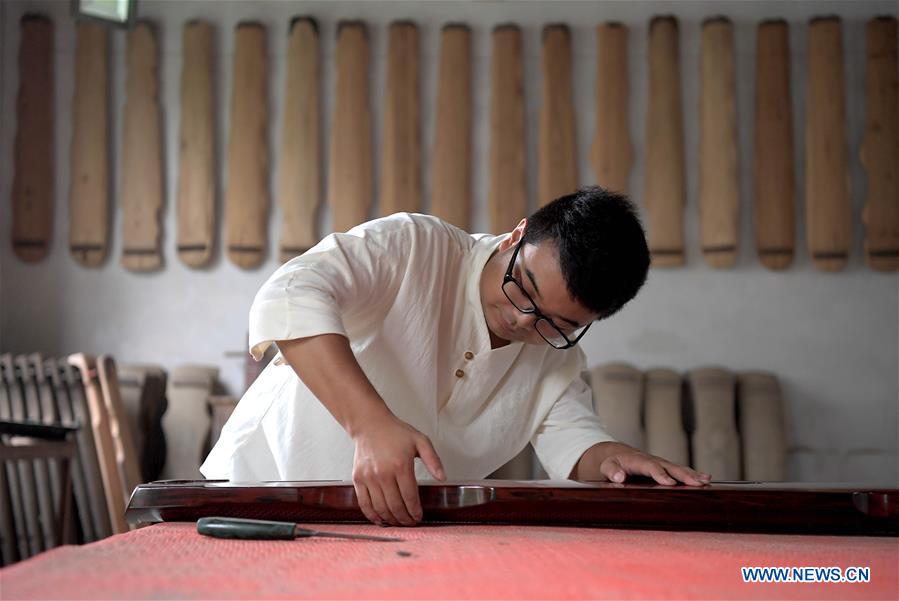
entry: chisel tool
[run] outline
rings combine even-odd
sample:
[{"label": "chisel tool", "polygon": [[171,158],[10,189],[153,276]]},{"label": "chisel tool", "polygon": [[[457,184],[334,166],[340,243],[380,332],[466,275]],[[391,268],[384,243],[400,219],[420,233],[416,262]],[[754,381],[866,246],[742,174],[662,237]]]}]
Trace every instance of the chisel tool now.
[{"label": "chisel tool", "polygon": [[325,537],[390,542],[402,542],[401,538],[319,531],[300,527],[297,523],[287,522],[249,519],[217,517],[204,517],[197,520],[197,531],[201,534],[218,538],[252,540],[292,540],[296,538]]}]

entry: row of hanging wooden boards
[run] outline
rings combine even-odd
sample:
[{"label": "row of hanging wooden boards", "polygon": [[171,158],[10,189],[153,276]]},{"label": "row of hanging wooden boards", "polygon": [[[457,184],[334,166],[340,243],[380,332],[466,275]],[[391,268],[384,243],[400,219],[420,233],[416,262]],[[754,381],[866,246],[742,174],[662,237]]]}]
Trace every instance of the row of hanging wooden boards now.
[{"label": "row of hanging wooden boards", "polygon": [[[846,266],[853,238],[841,20],[827,16],[809,21],[805,140],[805,210],[808,251],[817,268],[834,272]],[[240,23],[235,32],[224,203],[225,249],[231,262],[248,269],[260,265],[265,256],[269,210],[267,60],[266,28],[258,23]],[[779,19],[758,24],[755,84],[754,213],[758,259],[770,269],[783,269],[793,261],[795,241],[795,183],[788,23]],[[702,253],[709,266],[732,266],[737,258],[740,206],[733,26],[726,18],[704,20],[701,34],[699,124],[699,210]],[[162,137],[157,34],[146,21],[128,32],[120,201],[122,213],[123,266],[138,272],[162,266],[160,211],[163,203]],[[644,202],[654,267],[673,267],[685,263],[683,225],[686,191],[678,23],[674,17],[656,17],[649,23]],[[13,247],[22,261],[40,261],[48,252],[53,227],[53,23],[47,18],[27,14],[21,21],[20,81],[13,190]],[[73,258],[86,267],[104,262],[109,247],[108,32],[101,24],[78,23],[72,112],[69,245]],[[319,31],[314,19],[299,16],[290,23],[276,194],[281,208],[280,260],[288,260],[317,243],[316,214],[321,197]],[[214,249],[216,168],[213,73],[214,33],[210,23],[192,20],[184,25],[176,236],[179,259],[193,268],[209,264]],[[866,24],[865,130],[860,159],[867,172],[865,258],[870,267],[887,272],[899,268],[899,102],[897,98],[897,23],[894,17],[877,17]],[[338,24],[327,186],[334,231],[343,231],[369,218],[373,193],[372,130],[369,91],[370,49],[365,23],[348,21]],[[431,171],[431,213],[468,229],[471,205],[472,81],[471,30],[463,24],[447,24],[442,30]],[[422,210],[419,28],[404,20],[390,24],[381,148],[380,214]],[[488,204],[492,232],[508,232],[527,211],[524,79],[521,29],[507,24],[492,30],[489,187]],[[539,204],[576,189],[578,181],[570,31],[563,25],[548,25],[543,29],[537,184]],[[590,158],[598,183],[627,193],[633,153],[629,131],[628,29],[619,23],[597,25],[596,124]]]}]

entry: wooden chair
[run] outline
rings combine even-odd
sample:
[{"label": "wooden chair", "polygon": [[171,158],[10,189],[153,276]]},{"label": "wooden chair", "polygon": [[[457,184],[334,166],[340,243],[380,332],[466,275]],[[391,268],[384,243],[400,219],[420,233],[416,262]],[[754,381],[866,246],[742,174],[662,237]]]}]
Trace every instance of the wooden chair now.
[{"label": "wooden chair", "polygon": [[[48,425],[29,421],[23,422],[0,420],[0,462],[35,462],[51,460],[60,460],[58,474],[59,480],[56,484],[59,491],[58,504],[51,507],[49,515],[40,515],[42,522],[45,517],[51,522],[51,533],[44,538],[48,549],[71,541],[71,490],[70,463],[75,454],[75,444],[70,438],[77,428],[54,425]],[[0,511],[1,524],[3,529],[2,535],[4,542],[0,547],[4,566],[29,556],[17,554],[14,547],[8,542],[16,536],[11,514]]]},{"label": "wooden chair", "polygon": [[0,553],[4,565],[29,557],[43,550],[74,541],[72,494],[73,459],[76,453],[74,435],[78,428],[71,421],[62,425],[53,387],[49,382],[45,363],[40,355],[16,356],[0,355],[1,384],[0,389],[0,471]]},{"label": "wooden chair", "polygon": [[56,361],[56,381],[61,412],[70,414],[73,420],[81,426],[76,436],[78,448],[78,462],[76,466],[81,468],[84,488],[84,498],[77,505],[82,528],[82,537],[84,542],[89,542],[107,537],[112,533],[112,529],[100,465],[84,383],[79,369],[69,363],[65,357]]},{"label": "wooden chair", "polygon": [[143,481],[140,474],[130,426],[120,394],[116,365],[110,356],[102,356],[96,360],[89,355],[78,354],[62,360],[47,359],[35,352],[27,356],[0,355],[0,456],[0,555],[4,565],[67,542],[88,542],[128,529],[124,519],[125,502],[133,488]]},{"label": "wooden chair", "polygon": [[[10,503],[14,510],[18,504],[19,513],[14,517],[18,540],[20,557],[29,557],[45,550],[45,541],[41,527],[40,512],[34,466],[30,461],[22,460],[4,461],[7,471],[8,480],[18,495],[19,504]],[[12,355],[0,355],[0,364],[3,381],[2,416],[10,421],[19,423],[27,421],[25,402],[20,388]]]}]

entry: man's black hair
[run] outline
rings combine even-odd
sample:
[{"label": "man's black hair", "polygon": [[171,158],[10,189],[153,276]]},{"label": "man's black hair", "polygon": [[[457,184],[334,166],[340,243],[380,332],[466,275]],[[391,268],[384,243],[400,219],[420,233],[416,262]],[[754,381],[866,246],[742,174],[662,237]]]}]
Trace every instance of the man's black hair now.
[{"label": "man's black hair", "polygon": [[523,240],[525,244],[535,244],[548,240],[557,246],[562,274],[572,297],[603,319],[615,313],[636,295],[645,282],[650,262],[650,256],[642,226],[635,208],[625,195],[594,186],[583,188],[574,193],[556,199],[538,210],[529,217]]}]

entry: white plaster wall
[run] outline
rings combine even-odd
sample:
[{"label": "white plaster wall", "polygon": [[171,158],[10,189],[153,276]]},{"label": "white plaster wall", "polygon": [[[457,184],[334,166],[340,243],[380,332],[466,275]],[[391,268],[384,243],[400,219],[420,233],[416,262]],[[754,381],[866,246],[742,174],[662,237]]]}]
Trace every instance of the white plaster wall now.
[{"label": "white plaster wall", "polygon": [[[596,182],[587,159],[594,126],[595,24],[616,19],[630,26],[631,128],[636,154],[630,189],[638,201],[642,194],[647,24],[654,14],[676,14],[680,20],[689,200],[687,211],[688,267],[672,271],[654,270],[643,293],[616,318],[596,325],[583,343],[590,364],[625,359],[642,368],[668,366],[681,370],[713,364],[736,370],[764,369],[778,373],[784,386],[791,451],[789,478],[824,481],[899,480],[896,445],[899,437],[899,277],[870,272],[862,262],[860,213],[867,187],[857,154],[863,129],[864,22],[873,15],[898,13],[895,2],[397,2],[139,1],[140,13],[158,24],[161,48],[160,72],[164,122],[166,189],[163,241],[165,268],[154,274],[135,274],[120,268],[120,213],[116,211],[110,258],[100,269],[82,269],[67,252],[70,105],[73,89],[74,30],[67,1],[0,2],[2,61],[0,76],[0,351],[111,353],[124,363],[151,362],[170,368],[187,362],[219,365],[224,382],[233,392],[241,389],[246,314],[256,289],[277,266],[273,251],[260,269],[241,271],[219,255],[209,269],[191,270],[179,262],[174,248],[181,29],[185,21],[198,16],[216,24],[220,184],[224,182],[233,29],[241,19],[257,19],[269,27],[272,184],[274,190],[288,23],[293,15],[311,14],[320,22],[325,132],[333,93],[333,51],[337,20],[358,17],[369,23],[372,46],[372,98],[376,150],[379,144],[387,26],[393,19],[412,18],[422,27],[425,210],[428,206],[429,165],[440,27],[447,21],[466,21],[473,27],[475,58],[474,230],[486,230],[490,30],[497,23],[515,22],[524,27],[530,204],[534,208],[537,112],[539,107],[539,34],[543,23],[562,21],[572,26],[581,182]],[[814,271],[804,246],[803,218],[799,219],[797,258],[792,268],[782,273],[767,272],[755,260],[751,219],[751,161],[755,28],[760,19],[782,17],[791,23],[798,212],[803,215],[803,150],[807,20],[822,13],[843,17],[855,238],[849,267],[839,275]],[[704,265],[698,252],[696,207],[699,26],[703,17],[727,14],[735,23],[741,178],[743,200],[741,254],[736,268],[719,272]],[[52,16],[56,26],[56,234],[50,256],[38,265],[25,265],[14,258],[9,241],[10,205],[20,15],[37,10]],[[121,145],[125,36],[119,30],[112,37],[112,135],[117,149]],[[269,251],[276,249],[279,209],[272,204]],[[331,230],[328,210],[320,218],[323,233]],[[112,152],[113,168],[118,178],[119,152]]]}]

